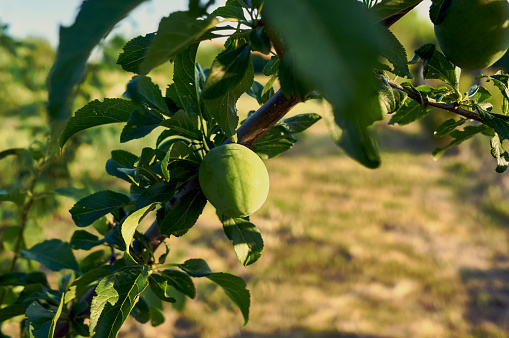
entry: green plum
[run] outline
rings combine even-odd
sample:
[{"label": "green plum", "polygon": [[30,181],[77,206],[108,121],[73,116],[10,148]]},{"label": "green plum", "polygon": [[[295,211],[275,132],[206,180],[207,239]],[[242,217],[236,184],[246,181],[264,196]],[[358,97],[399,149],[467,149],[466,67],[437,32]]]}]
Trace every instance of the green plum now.
[{"label": "green plum", "polygon": [[269,186],[269,176],[266,168],[263,162],[258,155],[248,148],[242,145],[233,143],[219,146],[209,151],[202,161],[199,171],[199,180],[201,188],[206,197],[213,206],[221,213],[232,218],[238,218],[250,215],[259,209],[263,204],[268,196]]},{"label": "green plum", "polygon": [[486,68],[490,66],[503,56],[509,47],[509,0],[445,0],[439,22],[435,26],[435,35],[439,45],[446,57],[455,65],[466,70],[477,70]]}]

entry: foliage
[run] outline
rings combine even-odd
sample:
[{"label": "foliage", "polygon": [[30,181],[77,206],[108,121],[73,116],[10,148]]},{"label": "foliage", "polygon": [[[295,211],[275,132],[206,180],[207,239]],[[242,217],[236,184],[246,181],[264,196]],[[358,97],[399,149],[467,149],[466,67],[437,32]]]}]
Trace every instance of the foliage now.
[{"label": "foliage", "polygon": [[[170,249],[157,258],[155,252],[166,238],[184,236],[193,229],[207,202],[198,182],[199,165],[210,150],[221,145],[234,142],[249,146],[260,158],[268,159],[281,155],[297,141],[295,135],[306,130],[322,117],[312,113],[283,118],[292,107],[305,100],[317,99],[329,102],[332,108],[325,116],[334,140],[350,157],[369,168],[378,168],[382,159],[369,127],[391,115],[389,124],[409,125],[430,113],[430,107],[438,107],[462,116],[459,120],[447,119],[436,131],[437,138],[448,135],[453,139],[450,144],[434,151],[434,157],[479,133],[491,137],[491,153],[497,162],[496,170],[503,173],[509,165],[509,156],[503,147],[503,141],[509,138],[509,76],[501,72],[478,77],[494,84],[503,97],[502,110],[497,114],[489,102],[492,96],[486,87],[475,84],[464,95],[459,90],[460,70],[432,45],[421,46],[409,62],[404,48],[388,27],[420,2],[416,0],[349,1],[271,0],[229,0],[221,7],[209,12],[213,0],[204,5],[200,1],[190,0],[188,10],[171,13],[162,19],[157,32],[136,37],[125,44],[117,61],[124,71],[134,73],[122,98],[106,98],[89,102],[70,116],[75,91],[83,76],[86,62],[92,50],[118,22],[143,1],[91,0],[84,2],[72,27],[62,27],[60,43],[49,80],[48,115],[52,138],[28,148],[8,149],[0,153],[0,159],[16,155],[19,161],[19,177],[12,185],[0,191],[0,201],[16,204],[18,225],[3,233],[4,249],[14,253],[9,267],[0,278],[0,318],[4,321],[24,314],[22,323],[28,335],[36,337],[75,336],[115,337],[130,314],[141,323],[161,324],[161,306],[150,299],[173,303],[180,297],[196,298],[195,278],[204,278],[219,286],[239,309],[246,325],[249,319],[250,293],[244,280],[227,272],[214,272],[202,258],[168,262]],[[55,180],[56,186],[40,186],[45,177],[69,178],[65,173],[55,173],[55,164],[63,161],[59,150],[74,152],[72,143],[81,132],[97,126],[115,123],[124,124],[119,141],[123,143],[157,134],[156,145],[145,144],[137,153],[114,149],[105,166],[108,174],[126,182],[129,193],[105,189],[89,194]],[[39,238],[32,244],[27,239],[34,204],[51,192],[76,199],[69,215],[78,227],[69,242]],[[261,257],[264,246],[261,230],[248,218],[230,218],[217,212],[218,219],[241,264],[250,265]],[[195,59],[200,42],[227,36],[224,48],[205,70]],[[173,79],[163,91],[148,75],[152,69],[168,61],[173,63]],[[244,93],[254,97],[261,107],[241,121],[235,104]],[[396,82],[391,76],[412,78],[409,65],[422,64],[422,75],[431,85],[414,86],[409,82]],[[253,52],[270,57],[262,72],[270,78],[264,86],[254,79]],[[57,288],[51,286],[44,275],[29,267],[38,263],[53,271],[64,271]],[[143,219],[155,220],[145,235],[137,229]],[[11,53],[18,51],[10,38],[0,40]],[[77,250],[91,251],[83,258],[76,254]],[[278,78],[282,90],[273,88]],[[111,253],[104,258],[104,248]],[[92,225],[98,235],[89,231]]]}]

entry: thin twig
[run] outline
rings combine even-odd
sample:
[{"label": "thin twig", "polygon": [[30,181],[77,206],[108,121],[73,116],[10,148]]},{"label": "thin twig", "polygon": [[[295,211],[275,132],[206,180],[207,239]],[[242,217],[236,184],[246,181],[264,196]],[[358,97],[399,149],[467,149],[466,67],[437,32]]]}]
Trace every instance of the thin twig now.
[{"label": "thin twig", "polygon": [[[17,240],[16,241],[14,249],[14,254],[9,268],[9,272],[13,272],[15,271],[17,259],[19,258],[19,252],[21,248],[21,244],[23,243],[24,234],[28,220],[29,214],[34,202],[35,198],[35,189],[40,173],[40,167],[33,171],[33,176],[27,194],[29,198],[23,206],[21,213],[21,218],[20,227]],[[0,305],[3,304],[7,289],[3,287],[0,297]]]},{"label": "thin twig", "polygon": [[[462,116],[466,118],[474,120],[483,123],[483,122],[479,115],[474,112],[465,109],[460,107],[458,103],[452,103],[438,102],[431,98],[425,98],[427,105],[449,111]],[[421,100],[421,96],[413,91],[404,87],[400,84],[395,81],[388,79],[386,79],[388,83],[391,87],[402,91],[406,93],[408,97],[418,102],[422,101]]]}]

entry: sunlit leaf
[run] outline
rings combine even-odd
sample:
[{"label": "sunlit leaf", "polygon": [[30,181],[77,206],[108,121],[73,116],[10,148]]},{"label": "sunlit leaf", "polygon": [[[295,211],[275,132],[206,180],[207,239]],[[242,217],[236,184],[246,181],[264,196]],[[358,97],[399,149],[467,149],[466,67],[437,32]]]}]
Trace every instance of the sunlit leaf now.
[{"label": "sunlit leaf", "polygon": [[138,67],[140,74],[147,74],[150,70],[163,63],[169,60],[195,42],[199,41],[200,37],[217,24],[218,20],[212,16],[209,16],[205,19],[197,19],[187,12],[173,12],[167,17],[161,19],[156,35],[147,52],[144,59]]},{"label": "sunlit leaf", "polygon": [[70,137],[79,132],[86,129],[97,126],[114,123],[125,122],[129,120],[131,113],[135,108],[135,104],[130,101],[122,99],[110,99],[106,98],[103,102],[96,100],[90,102],[75,113],[67,122],[60,138],[60,145],[63,146]]},{"label": "sunlit leaf", "polygon": [[96,288],[96,295],[93,299],[91,304],[90,327],[90,336],[95,337],[114,338],[137,302],[139,297],[148,285],[148,266],[141,268],[135,268],[125,269],[103,278]]},{"label": "sunlit leaf", "polygon": [[508,169],[509,165],[509,156],[508,152],[504,149],[502,145],[502,141],[497,133],[496,135],[492,138],[490,143],[492,148],[491,153],[494,158],[497,159],[497,166],[496,170],[498,173],[502,173],[506,171]]},{"label": "sunlit leaf", "polygon": [[126,248],[125,254],[130,255],[129,253],[131,242],[134,236],[136,229],[143,218],[151,211],[152,211],[156,203],[152,203],[134,212],[127,217],[121,224],[121,231],[122,235]]},{"label": "sunlit leaf", "polygon": [[252,223],[248,220],[241,218],[231,218],[223,216],[222,222],[224,231],[229,240],[232,241],[233,246],[238,259],[245,266],[249,265],[257,261],[260,256],[261,256],[264,246],[263,240],[259,229]]}]

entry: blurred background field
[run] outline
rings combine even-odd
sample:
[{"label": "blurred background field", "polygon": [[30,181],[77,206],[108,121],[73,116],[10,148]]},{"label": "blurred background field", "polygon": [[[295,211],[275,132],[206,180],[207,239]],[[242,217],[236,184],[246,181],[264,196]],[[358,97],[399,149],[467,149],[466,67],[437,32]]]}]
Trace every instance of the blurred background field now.
[{"label": "blurred background field", "polygon": [[[199,281],[197,299],[166,308],[167,320],[159,326],[142,325],[130,318],[121,332],[122,337],[492,337],[509,336],[509,202],[507,198],[509,175],[495,173],[496,161],[489,155],[489,138],[476,138],[450,151],[436,162],[431,155],[433,149],[451,140],[433,139],[433,128],[452,115],[435,111],[412,127],[393,127],[382,121],[373,128],[383,152],[383,166],[376,170],[366,169],[344,155],[331,140],[323,120],[301,135],[295,146],[282,156],[266,161],[271,181],[269,200],[251,219],[261,230],[265,243],[264,255],[253,266],[242,267],[212,208],[208,206],[196,226],[184,238],[168,240],[171,251],[169,261],[180,262],[193,257],[203,257],[214,271],[230,271],[246,279],[251,295],[251,313],[248,325],[242,328],[242,316],[226,296],[209,283]],[[31,37],[13,55],[0,48],[0,150],[17,147],[28,147],[36,138],[43,142],[45,127],[46,76],[54,59],[54,51],[46,41]],[[128,186],[106,174],[104,167],[113,149],[123,149],[139,154],[143,145],[154,146],[156,136],[119,145],[120,126],[112,125],[93,129],[75,136],[69,166],[73,185],[91,192],[106,189],[128,192]],[[76,110],[90,100],[121,96],[130,77],[114,63],[127,37],[117,36],[104,41],[79,91],[74,105]],[[50,206],[43,198],[37,202],[30,227],[34,245],[40,236],[69,240],[76,228],[68,211],[74,203],[70,198],[60,197]],[[392,29],[405,45],[410,58],[414,49],[435,39],[429,23],[416,15],[408,15]],[[4,250],[9,251],[5,239],[15,222],[13,205],[0,203],[0,231]],[[16,159],[8,158],[0,161],[0,188],[5,189],[11,185],[17,169]],[[160,66],[150,74],[163,90],[171,79],[171,64]],[[199,62],[206,68],[221,46],[208,44],[200,47]],[[319,114],[328,107],[317,101],[309,101],[296,107],[290,114],[315,112]],[[258,104],[246,94],[239,102],[239,113],[244,116]],[[463,91],[468,90],[476,74],[463,75]],[[71,181],[41,182],[54,188],[68,186]],[[8,254],[0,260],[0,268],[5,269],[10,258]],[[147,218],[140,229],[148,227],[152,220]],[[257,75],[257,81],[266,82],[263,76]]]}]

